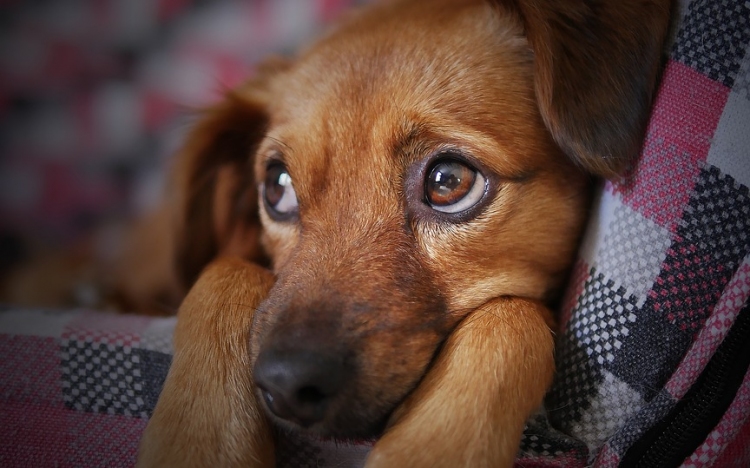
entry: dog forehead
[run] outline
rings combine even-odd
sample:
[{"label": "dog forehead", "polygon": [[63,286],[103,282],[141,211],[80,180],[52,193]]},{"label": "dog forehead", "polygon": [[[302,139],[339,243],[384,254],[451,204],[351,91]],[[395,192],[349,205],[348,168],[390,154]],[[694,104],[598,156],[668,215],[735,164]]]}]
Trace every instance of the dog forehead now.
[{"label": "dog forehead", "polygon": [[354,20],[328,36],[300,57],[286,73],[273,83],[275,98],[271,106],[271,135],[290,145],[289,163],[309,174],[325,170],[334,172],[341,166],[376,177],[383,167],[404,162],[394,159],[393,146],[416,126],[457,129],[462,126],[479,131],[489,129],[493,136],[503,135],[501,121],[532,122],[536,120],[531,83],[532,58],[518,20],[481,2],[443,0],[433,4],[416,2],[405,9],[386,5],[380,15],[366,15],[367,20]]},{"label": "dog forehead", "polygon": [[347,22],[301,55],[289,71],[277,84],[280,107],[299,115],[321,106],[328,108],[337,104],[342,116],[347,118],[346,109],[359,109],[374,112],[390,105],[407,107],[444,108],[452,101],[472,98],[475,105],[482,104],[483,93],[497,92],[499,84],[507,86],[519,78],[528,81],[530,76],[517,76],[524,69],[530,73],[532,57],[519,19],[483,1],[457,0],[434,0],[426,2],[393,2],[383,5],[379,14],[369,14]]}]

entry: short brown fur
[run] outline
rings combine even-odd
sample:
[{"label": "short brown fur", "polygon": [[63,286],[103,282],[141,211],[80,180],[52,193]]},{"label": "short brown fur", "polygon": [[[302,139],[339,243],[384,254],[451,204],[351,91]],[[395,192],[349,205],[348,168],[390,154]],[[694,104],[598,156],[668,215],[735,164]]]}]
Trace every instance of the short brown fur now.
[{"label": "short brown fur", "polygon": [[[348,377],[322,417],[305,429],[326,436],[357,437],[384,433],[368,458],[367,466],[508,466],[513,462],[526,418],[540,405],[554,373],[552,315],[548,309],[568,273],[586,216],[591,175],[612,175],[637,154],[656,80],[661,45],[668,22],[669,2],[643,2],[623,7],[617,2],[582,2],[447,0],[403,0],[380,4],[352,17],[293,61],[274,60],[250,83],[230,93],[196,128],[181,155],[175,185],[176,247],[180,276],[187,287],[200,276],[180,308],[173,365],[142,445],[139,466],[270,466],[271,440],[258,391],[252,391],[251,369],[267,349],[304,349],[341,357]],[[424,173],[436,154],[459,153],[488,178],[480,208],[450,218],[433,211],[424,201]],[[283,161],[293,181],[299,208],[297,218],[279,221],[269,214],[261,188],[272,161]],[[269,413],[270,422],[298,431],[297,424]],[[269,264],[273,276],[252,263]]]}]

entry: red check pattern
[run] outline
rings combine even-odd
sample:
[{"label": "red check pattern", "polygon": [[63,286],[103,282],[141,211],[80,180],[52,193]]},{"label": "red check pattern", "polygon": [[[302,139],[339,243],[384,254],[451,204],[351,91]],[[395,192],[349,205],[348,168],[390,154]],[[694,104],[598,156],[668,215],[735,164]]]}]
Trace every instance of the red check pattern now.
[{"label": "red check pattern", "polygon": [[[547,399],[548,419],[530,421],[519,464],[526,466],[556,466],[562,455],[573,461],[565,466],[614,466],[637,459],[635,452],[661,430],[658,421],[675,417],[716,369],[723,344],[726,348],[732,330],[744,333],[750,295],[748,268],[750,261],[750,146],[746,135],[750,125],[750,99],[747,88],[750,53],[750,6],[745,1],[695,1],[682,3],[675,42],[672,46],[639,161],[624,179],[604,183],[561,313],[563,320],[557,348],[558,377]],[[724,413],[712,427],[700,426],[702,440],[690,441],[684,466],[748,466],[748,424],[748,376],[746,361],[732,372],[746,374],[737,387],[723,390],[730,397]],[[532,432],[537,440],[560,440],[542,447],[529,441]],[[725,387],[729,378],[718,379]]]}]

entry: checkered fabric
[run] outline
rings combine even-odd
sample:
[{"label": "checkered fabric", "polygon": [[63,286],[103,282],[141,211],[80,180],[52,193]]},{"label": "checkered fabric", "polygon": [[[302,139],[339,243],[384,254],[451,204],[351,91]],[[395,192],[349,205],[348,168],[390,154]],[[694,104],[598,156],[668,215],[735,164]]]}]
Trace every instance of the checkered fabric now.
[{"label": "checkered fabric", "polygon": [[176,318],[153,318],[82,311],[66,312],[4,310],[0,317],[0,467],[125,467],[134,465],[139,439],[156,402],[171,361],[171,339]]},{"label": "checkered fabric", "polygon": [[[547,399],[547,418],[539,417],[529,422],[518,463],[522,466],[612,466],[636,460],[626,455],[661,419],[673,417],[700,383],[715,373],[722,345],[729,346],[729,334],[750,337],[748,301],[750,294],[750,72],[750,3],[744,0],[695,0],[681,3],[679,22],[638,164],[621,180],[604,182],[594,206],[593,215],[561,311],[562,320],[557,341],[557,379]],[[724,390],[731,397],[722,417],[702,435],[684,461],[683,466],[750,466],[750,377],[745,363],[738,387]],[[728,378],[718,373],[718,385],[724,385]]]},{"label": "checkered fabric", "polygon": [[[134,465],[140,437],[155,406],[171,362],[173,335],[176,317],[164,318],[111,314],[98,311],[72,311],[20,310],[0,308],[0,442],[0,464],[3,468],[26,467],[130,467]],[[289,468],[360,466],[370,449],[371,443],[322,441],[278,434],[277,466]]]},{"label": "checkered fabric", "polygon": [[[712,382],[723,401],[687,421],[696,423],[713,414],[694,436],[692,446],[679,463],[687,467],[750,466],[750,376],[740,357],[747,356],[750,286],[750,2],[745,0],[696,0],[681,3],[679,23],[639,162],[624,179],[603,183],[560,312],[561,319],[557,337],[557,379],[547,399],[546,412],[529,419],[516,466],[529,467],[608,467],[629,462],[647,439],[659,442],[663,421],[678,421],[686,408],[701,407],[694,396]],[[139,437],[154,406],[169,365],[174,320],[89,312],[7,311],[0,314],[0,467],[86,466],[132,466]],[[279,467],[361,466],[370,446],[281,437],[278,446]]]}]

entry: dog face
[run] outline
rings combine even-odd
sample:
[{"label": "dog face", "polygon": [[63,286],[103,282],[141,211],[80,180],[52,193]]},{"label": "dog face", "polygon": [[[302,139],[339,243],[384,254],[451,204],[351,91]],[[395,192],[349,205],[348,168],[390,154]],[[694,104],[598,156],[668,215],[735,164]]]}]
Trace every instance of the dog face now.
[{"label": "dog face", "polygon": [[[233,93],[204,119],[187,145],[181,168],[181,267],[188,281],[216,253],[234,254],[269,263],[278,280],[255,314],[251,342],[254,379],[273,419],[280,424],[334,436],[367,436],[380,432],[392,411],[418,384],[446,337],[470,311],[496,296],[515,296],[546,301],[553,297],[570,266],[585,217],[590,171],[608,175],[634,151],[615,136],[607,137],[611,121],[599,122],[599,107],[590,115],[560,105],[560,99],[572,99],[574,108],[582,96],[556,98],[556,63],[544,64],[555,40],[540,38],[535,25],[541,20],[523,2],[505,5],[482,1],[404,1],[382,5],[351,19],[291,63],[275,62],[260,71],[258,78]],[[650,76],[636,91],[650,96],[656,69],[651,64],[639,73]],[[614,117],[624,125],[645,112],[626,106]],[[641,133],[643,114],[624,134]],[[601,163],[601,144],[614,161]],[[610,141],[590,143],[601,137]]]},{"label": "dog face", "polygon": [[[289,409],[298,423],[341,434],[375,430],[392,408],[417,384],[442,341],[465,314],[489,299],[501,295],[543,298],[566,271],[579,233],[586,197],[581,175],[552,143],[534,101],[531,54],[518,22],[494,13],[488,5],[479,4],[442,12],[437,18],[384,19],[376,25],[356,23],[320,44],[273,82],[269,129],[258,149],[254,166],[261,205],[262,239],[279,280],[260,310],[254,332],[263,367],[267,351],[282,355],[316,352],[335,362],[336,374],[323,379],[342,382],[309,395],[309,412]],[[294,404],[270,381],[266,390],[279,406]],[[362,50],[376,51],[363,57]]]}]

